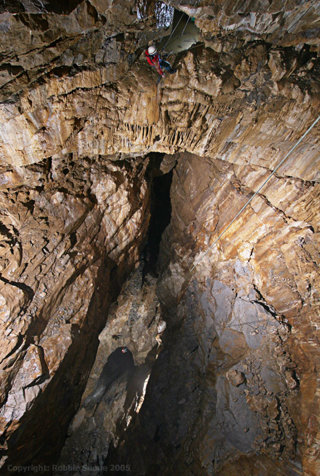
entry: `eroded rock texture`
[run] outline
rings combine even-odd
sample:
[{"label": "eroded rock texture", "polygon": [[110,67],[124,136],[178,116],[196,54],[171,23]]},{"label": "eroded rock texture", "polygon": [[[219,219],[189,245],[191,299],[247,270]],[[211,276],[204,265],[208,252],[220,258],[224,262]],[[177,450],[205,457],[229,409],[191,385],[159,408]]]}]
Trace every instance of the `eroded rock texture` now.
[{"label": "eroded rock texture", "polygon": [[[1,272],[2,366],[1,384],[3,405],[1,411],[2,434],[8,439],[23,417],[34,422],[29,429],[37,437],[26,442],[26,434],[14,436],[22,451],[26,444],[28,453],[43,454],[50,443],[43,434],[49,431],[43,425],[43,419],[52,421],[51,439],[62,438],[60,427],[64,425],[81,396],[97,345],[97,334],[104,322],[106,309],[118,292],[122,277],[136,261],[139,247],[148,223],[148,215],[144,213],[148,203],[148,194],[144,174],[146,162],[135,161],[135,166],[140,167],[140,178],[123,162],[119,168],[111,162],[93,163],[89,160],[77,165],[69,156],[28,167],[14,177],[20,182],[14,193],[15,201],[8,190],[1,192],[2,212],[2,268]],[[14,450],[14,460],[19,461],[18,453]],[[134,200],[130,200],[130,189],[134,195]]]},{"label": "eroded rock texture", "polygon": [[[146,388],[153,364],[159,353],[161,342],[161,335],[165,329],[165,325],[160,316],[160,305],[156,293],[156,279],[149,274],[144,280],[142,265],[125,284],[117,302],[112,305],[109,312],[110,318],[99,337],[100,341],[95,363],[92,369],[83,398],[83,404],[74,419],[69,431],[69,435],[60,458],[58,466],[62,468],[71,464],[75,467],[84,466],[93,468],[97,465],[103,467],[111,442],[117,444],[120,430],[129,426],[134,415],[139,412],[143,402]],[[106,356],[110,355],[124,342],[133,355],[134,361],[134,367],[125,372],[114,377],[112,369],[106,375],[109,380],[105,382],[104,388],[98,396],[99,383],[106,360]],[[98,397],[92,404],[92,397],[96,395]]]},{"label": "eroded rock texture", "polygon": [[[195,256],[194,251],[205,246],[219,229],[219,218],[210,213],[215,209],[228,209],[227,197],[240,206],[244,194],[234,173],[237,167],[220,161],[209,163],[198,157],[184,154],[178,161],[172,188],[173,216],[162,243],[165,269],[158,290],[169,325],[165,347],[154,367],[145,404],[132,439],[140,438],[140,459],[130,455],[128,461],[140,462],[135,471],[150,474],[172,474],[174,469],[179,474],[236,474],[239,470],[239,455],[244,475],[255,469],[256,473],[299,474],[300,468],[296,446],[312,416],[315,394],[310,395],[310,381],[317,376],[310,368],[309,356],[315,358],[316,344],[315,339],[317,297],[314,303],[309,295],[311,287],[317,296],[317,264],[308,259],[307,243],[317,246],[309,224],[281,225],[277,233],[277,221],[286,219],[283,213],[259,196],[241,225],[250,237],[250,249],[246,250],[248,243],[237,244],[241,232],[235,227],[222,238],[218,249],[198,254],[196,272],[184,283]],[[310,444],[312,436],[309,432],[308,441],[300,442],[305,474],[315,474],[316,462]],[[310,261],[303,277],[303,286],[295,270]],[[131,439],[125,447],[138,452]],[[170,466],[162,467],[164,460],[170,461]],[[188,247],[192,259],[185,258]],[[226,460],[236,460],[235,464],[225,464]],[[206,176],[204,188],[198,186]],[[305,414],[307,400],[311,406]],[[235,245],[241,253],[234,253]],[[258,236],[263,229],[263,240]],[[181,295],[181,287],[187,290]],[[283,234],[287,228],[285,240]]]},{"label": "eroded rock texture", "polygon": [[[294,150],[282,166],[218,241],[216,239],[319,115],[319,2],[170,2],[175,8],[193,16],[200,31],[197,45],[173,58],[178,71],[159,82],[141,54],[149,42],[168,34],[156,28],[154,2],[114,1],[69,1],[58,7],[55,2],[0,2],[1,57],[0,93],[1,307],[1,465],[6,466],[56,462],[74,416],[59,462],[82,465],[127,464],[133,474],[249,474],[319,474],[319,390],[317,379],[319,360],[319,122]],[[151,375],[143,405],[138,392],[124,375],[110,385],[94,410],[86,410],[83,404],[94,389],[108,357],[118,346],[127,346],[133,355],[139,383]],[[153,176],[169,173],[174,168],[170,196],[173,216],[162,237],[157,268],[147,244]],[[165,319],[168,328],[160,341]]]}]

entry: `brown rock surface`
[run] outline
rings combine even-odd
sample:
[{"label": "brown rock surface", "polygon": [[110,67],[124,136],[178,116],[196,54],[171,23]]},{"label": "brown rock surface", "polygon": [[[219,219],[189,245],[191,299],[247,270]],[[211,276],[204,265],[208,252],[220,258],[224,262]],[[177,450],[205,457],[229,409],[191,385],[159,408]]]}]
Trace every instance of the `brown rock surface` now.
[{"label": "brown rock surface", "polygon": [[[143,402],[152,366],[160,351],[161,337],[165,325],[160,316],[160,306],[156,293],[156,279],[150,275],[144,280],[142,265],[125,284],[116,302],[111,307],[109,313],[110,318],[99,336],[99,347],[82,401],[83,405],[75,417],[69,429],[69,435],[61,455],[58,466],[62,468],[71,465],[75,467],[87,466],[93,468],[97,462],[97,448],[99,448],[100,460],[107,457],[109,447],[112,442],[116,444],[118,440],[119,426],[125,428],[129,426],[134,415],[139,412]],[[86,405],[86,399],[93,394],[107,358],[115,349],[125,345],[133,355],[135,368],[130,370],[129,374],[118,379],[107,387],[101,398],[95,406]],[[63,470],[56,473],[63,474]]]},{"label": "brown rock surface", "polygon": [[[234,212],[243,201],[242,189],[234,174],[237,167],[217,161],[211,164],[191,154],[184,154],[178,161],[174,174],[172,190],[173,215],[162,244],[164,255],[171,257],[159,285],[159,295],[163,303],[167,305],[167,320],[172,326],[167,345],[171,348],[171,355],[161,354],[155,365],[149,396],[142,411],[136,431],[132,430],[132,438],[139,438],[141,449],[145,443],[143,437],[151,438],[150,419],[153,414],[154,426],[162,425],[158,442],[148,446],[148,454],[129,460],[150,462],[147,470],[137,466],[136,471],[158,471],[164,454],[169,454],[179,475],[192,471],[200,475],[200,466],[205,474],[235,474],[238,470],[238,457],[242,454],[250,455],[257,472],[260,463],[256,462],[256,453],[264,455],[265,475],[274,470],[286,475],[287,464],[293,475],[299,467],[299,453],[294,453],[298,435],[307,439],[298,446],[305,474],[316,474],[316,458],[307,450],[312,437],[303,421],[314,417],[315,387],[311,390],[311,372],[316,380],[317,370],[305,373],[302,352],[319,362],[309,337],[310,325],[317,320],[317,303],[308,297],[295,270],[303,265],[303,280],[312,281],[311,287],[318,297],[317,282],[313,280],[319,271],[304,249],[305,240],[311,240],[316,245],[310,226],[288,222],[283,212],[261,197],[259,207],[252,207],[234,228],[222,237],[219,244],[210,249],[208,245],[225,225],[233,215],[225,217],[229,210]],[[199,262],[183,296],[180,291],[186,270],[192,262]],[[299,401],[313,399],[313,406],[300,405]],[[156,397],[163,394],[165,388],[169,394],[164,401]],[[167,418],[163,423],[160,415],[173,415],[177,417]],[[231,381],[234,375],[244,376],[238,381]],[[127,435],[127,449],[132,447],[132,442]],[[236,459],[233,467],[225,460]],[[178,315],[179,333],[174,327]],[[168,384],[161,375],[170,375]],[[172,469],[168,468],[164,474],[171,474]],[[216,214],[211,216],[210,210],[217,210]],[[262,244],[269,234],[268,244]],[[310,312],[306,318],[306,306]],[[187,424],[185,414],[192,425]],[[256,228],[257,221],[261,229]]]},{"label": "brown rock surface", "polygon": [[[33,405],[41,393],[52,405],[52,437],[72,414],[74,404],[81,396],[88,373],[93,362],[98,333],[104,323],[105,309],[114,297],[123,276],[136,263],[139,247],[148,226],[148,192],[144,174],[148,161],[140,162],[140,177],[135,173],[139,163],[136,158],[133,175],[129,165],[125,172],[111,162],[95,163],[89,161],[75,164],[72,157],[66,156],[28,168],[25,180],[22,173],[18,187],[1,192],[2,210],[1,230],[3,238],[1,284],[2,311],[1,382],[3,405],[1,411],[1,433],[8,441],[18,422]],[[27,446],[29,455],[41,451],[48,443],[43,433],[47,431],[45,427],[38,431],[38,438],[30,445],[23,434],[19,443],[20,450]],[[67,416],[61,414],[61,408],[53,402],[62,399],[75,399],[71,406],[65,406]],[[38,419],[46,418],[37,407],[34,411]],[[20,455],[14,450],[14,464],[19,462]],[[135,200],[130,202],[129,194],[134,188]],[[65,366],[75,366],[72,370],[61,370]],[[22,462],[26,456],[22,454]]]},{"label": "brown rock surface", "polygon": [[[1,405],[0,414],[2,465],[22,465],[55,462],[66,437],[68,425],[75,415],[60,461],[95,463],[95,454],[102,465],[117,462],[127,463],[136,474],[264,474],[304,474],[314,476],[319,473],[319,264],[319,121],[216,244],[216,239],[319,115],[320,1],[182,2],[169,2],[196,19],[200,43],[176,57],[177,72],[156,83],[156,76],[140,54],[148,43],[169,33],[156,28],[156,19],[152,14],[154,1],[148,3],[144,19],[137,16],[138,2],[103,0],[57,2],[53,1],[0,2],[0,260]],[[108,355],[121,344],[131,348],[136,366],[153,366],[145,400],[139,414],[128,403],[129,386],[122,378],[99,404],[96,419],[81,406],[93,388]],[[146,285],[140,252],[148,239],[153,176],[172,172],[171,220],[162,237],[157,273]],[[101,423],[99,439],[90,438],[90,451],[82,455],[87,430],[94,434]],[[168,323],[158,360],[159,327],[162,318]],[[140,262],[140,266],[119,295],[122,284]],[[117,447],[105,458],[112,441]],[[72,446],[78,449],[71,459]]]}]

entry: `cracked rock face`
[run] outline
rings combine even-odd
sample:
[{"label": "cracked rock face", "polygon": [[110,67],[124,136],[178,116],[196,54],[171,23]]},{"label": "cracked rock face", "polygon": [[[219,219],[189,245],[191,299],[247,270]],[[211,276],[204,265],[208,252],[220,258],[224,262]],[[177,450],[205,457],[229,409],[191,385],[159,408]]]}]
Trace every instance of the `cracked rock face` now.
[{"label": "cracked rock face", "polygon": [[[255,254],[255,243],[259,246],[259,238],[252,238],[253,250],[248,255],[232,256],[228,246],[234,246],[234,230],[221,240],[219,248],[199,258],[197,267],[182,296],[177,283],[183,284],[190,262],[181,251],[181,242],[186,250],[191,235],[200,236],[201,224],[208,226],[209,210],[214,209],[211,200],[219,203],[214,206],[219,210],[226,197],[214,187],[220,187],[218,176],[226,173],[225,163],[204,164],[201,158],[184,154],[175,169],[171,194],[175,198],[172,219],[162,243],[163,253],[168,254],[168,247],[175,250],[159,283],[159,296],[166,308],[168,327],[165,347],[154,367],[146,400],[136,428],[126,437],[128,454],[124,455],[119,448],[120,459],[125,458],[132,463],[139,461],[144,463],[136,467],[137,473],[151,474],[163,471],[162,461],[167,457],[179,473],[236,474],[240,455],[246,455],[246,464],[270,473],[274,469],[284,474],[290,460],[290,471],[295,471],[297,433],[305,416],[299,409],[299,420],[296,413],[303,386],[301,362],[295,361],[293,349],[297,342],[297,333],[308,334],[310,322],[306,325],[301,306],[293,312],[292,307],[283,309],[280,303],[286,301],[287,295],[283,292],[280,298],[275,284],[272,288],[276,302],[263,294],[265,289],[259,278],[259,264],[266,270],[266,263]],[[192,198],[192,184],[198,184],[201,175],[207,177],[206,186]],[[138,448],[146,448],[146,452],[137,458],[130,454],[134,439],[138,439]],[[287,264],[297,238],[295,232],[286,238],[288,254]],[[280,250],[283,237],[281,233],[278,238],[274,234],[273,247]],[[187,237],[186,223],[191,223],[192,218],[200,229],[194,231],[194,223]],[[236,189],[233,202],[241,202],[241,189]],[[200,248],[210,237],[210,232],[203,232]],[[293,278],[290,266],[286,270],[288,283]],[[229,172],[229,182],[225,187],[233,188],[232,174]],[[164,470],[165,474],[173,474],[170,467]],[[307,259],[301,250],[301,263]],[[237,459],[233,466],[225,461]],[[316,270],[310,262],[310,274]],[[182,207],[189,196],[188,207]],[[291,328],[295,328],[296,337],[292,335]],[[312,234],[306,226],[307,233],[311,239]],[[272,209],[272,214],[279,214],[278,210]],[[288,288],[297,288],[293,282]],[[288,462],[282,466],[281,458]],[[271,206],[264,201],[264,207]],[[298,241],[296,246],[303,247]]]},{"label": "cracked rock face", "polygon": [[[117,300],[110,308],[108,322],[99,336],[99,346],[95,362],[88,380],[88,384],[83,396],[82,405],[75,417],[69,431],[69,435],[59,460],[58,466],[62,467],[72,464],[75,468],[84,466],[93,468],[103,466],[111,443],[117,444],[119,437],[119,428],[127,428],[130,424],[132,419],[140,410],[143,403],[146,389],[152,366],[159,354],[161,342],[161,335],[165,328],[165,322],[161,320],[159,300],[156,295],[156,279],[150,275],[143,277],[143,270],[141,265],[125,284],[122,291]],[[114,377],[111,368],[106,376],[109,380],[95,405],[85,404],[97,390],[106,358],[118,349],[121,344],[125,344],[125,349],[132,352],[135,366],[126,373]]]},{"label": "cracked rock face", "polygon": [[[76,165],[70,156],[26,168],[19,177],[14,200],[10,198],[7,190],[1,192],[1,241],[2,245],[1,296],[2,343],[1,350],[1,387],[2,391],[1,430],[3,436],[8,442],[23,418],[37,419],[37,438],[33,438],[31,447],[24,432],[13,437],[19,442],[22,460],[46,451],[49,444],[41,420],[52,421],[51,437],[61,441],[61,427],[67,423],[80,399],[98,342],[98,334],[104,323],[104,313],[118,291],[122,278],[136,262],[141,242],[148,223],[148,190],[144,176],[147,161],[135,161],[133,174],[130,165],[124,170],[111,162],[93,163],[89,161]],[[20,461],[17,451],[13,450],[13,463]],[[42,398],[44,402],[40,411],[37,402]],[[25,425],[33,433],[36,427]],[[140,168],[140,181],[136,172]],[[130,200],[130,193],[134,194],[134,200]]]},{"label": "cracked rock face", "polygon": [[[147,2],[143,19],[137,16],[138,2],[103,0],[56,2],[21,1],[0,2],[0,324],[1,341],[0,394],[1,465],[69,464],[92,465],[100,475],[102,466],[121,463],[136,474],[315,475],[319,474],[319,389],[317,377],[319,362],[319,122],[292,152],[263,189],[258,189],[319,115],[319,2],[224,2],[169,2],[177,9],[195,18],[200,41],[191,49],[171,58],[178,70],[159,82],[141,54],[148,43],[169,34],[156,28],[153,2]],[[150,215],[160,211],[152,206],[155,190],[153,177],[172,173],[170,222],[162,235],[159,256],[150,257]],[[132,352],[135,367],[131,378],[126,372],[108,386],[94,409],[86,409],[85,400],[93,393],[109,355],[123,345]],[[259,192],[227,230],[226,228],[255,192]]]}]

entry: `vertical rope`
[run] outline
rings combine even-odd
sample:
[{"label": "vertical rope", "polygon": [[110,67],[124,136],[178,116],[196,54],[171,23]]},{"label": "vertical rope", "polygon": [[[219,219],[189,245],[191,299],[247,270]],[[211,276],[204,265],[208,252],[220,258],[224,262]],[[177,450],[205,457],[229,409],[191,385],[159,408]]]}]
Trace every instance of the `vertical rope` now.
[{"label": "vertical rope", "polygon": [[[183,17],[183,14],[182,14],[176,26],[175,27],[172,31],[168,39],[165,44],[162,48],[161,51],[163,51],[170,40],[175,31],[180,23]],[[181,35],[182,36],[184,32],[191,17],[188,16],[187,21],[184,28],[183,29]],[[198,0],[195,0],[194,4],[191,4],[191,6],[195,7],[198,2]]]},{"label": "vertical rope", "polygon": [[197,266],[220,239],[232,225],[241,214],[251,202],[259,193],[289,156],[297,147],[319,121],[320,119],[320,114],[314,121],[311,125],[284,157],[279,163],[268,177],[251,197],[240,210],[235,216],[229,224],[219,235],[215,240],[212,245],[210,245],[198,261],[193,264],[187,274],[187,278],[185,284],[182,288],[179,297],[179,302],[187,288],[188,285]]}]

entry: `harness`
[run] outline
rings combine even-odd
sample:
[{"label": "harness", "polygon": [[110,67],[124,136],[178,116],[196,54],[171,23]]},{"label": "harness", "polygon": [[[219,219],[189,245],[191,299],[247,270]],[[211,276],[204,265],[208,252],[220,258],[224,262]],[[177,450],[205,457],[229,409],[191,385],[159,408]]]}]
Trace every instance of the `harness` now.
[{"label": "harness", "polygon": [[149,64],[157,69],[161,75],[161,76],[164,74],[160,66],[160,59],[158,54],[153,55],[149,55],[148,50],[145,51],[146,58]]}]

